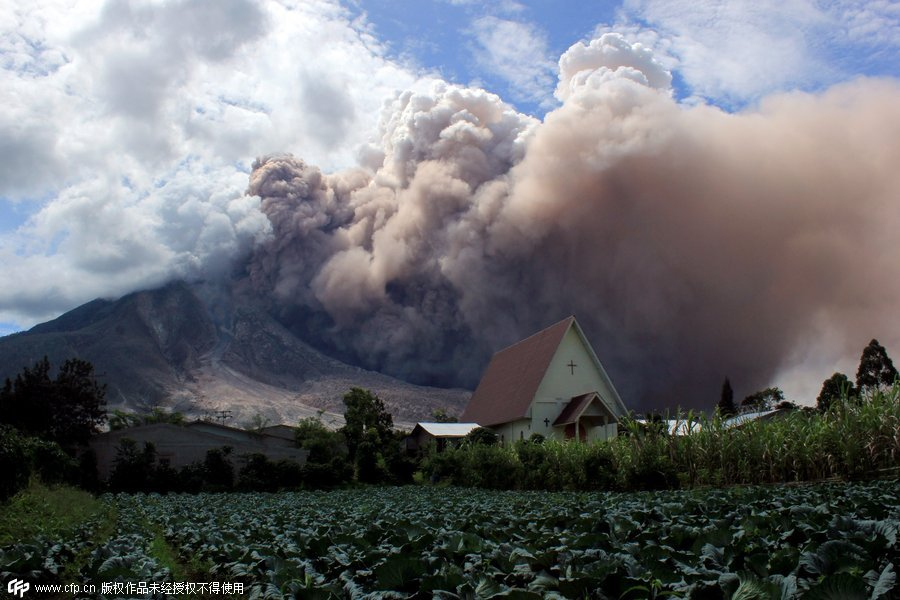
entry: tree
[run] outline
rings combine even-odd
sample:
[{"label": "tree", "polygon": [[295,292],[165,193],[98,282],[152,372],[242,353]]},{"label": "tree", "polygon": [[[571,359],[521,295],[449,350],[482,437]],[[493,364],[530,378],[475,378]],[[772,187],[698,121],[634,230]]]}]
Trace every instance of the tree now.
[{"label": "tree", "polygon": [[499,436],[493,431],[484,427],[477,427],[471,431],[465,436],[464,441],[469,444],[474,445],[496,445],[499,441]]},{"label": "tree", "polygon": [[221,448],[215,448],[207,450],[203,465],[205,478],[210,490],[217,492],[230,490],[234,482],[234,468],[229,458],[233,449],[229,446],[225,446]]},{"label": "tree", "polygon": [[0,420],[29,435],[47,435],[52,417],[51,403],[52,389],[52,382],[50,378],[50,363],[46,356],[31,367],[24,367],[22,373],[17,375],[13,383],[7,378],[3,390],[0,394]]},{"label": "tree", "polygon": [[732,416],[738,413],[737,408],[734,402],[733,391],[729,379],[726,377],[723,384],[720,401],[717,405],[719,413],[724,417]]},{"label": "tree", "polygon": [[884,386],[892,386],[898,377],[898,371],[894,366],[885,349],[876,339],[872,339],[863,351],[856,377],[856,387],[860,394],[864,391],[871,391]]},{"label": "tree", "polygon": [[86,444],[91,435],[99,431],[99,427],[106,419],[106,385],[98,383],[95,377],[93,365],[89,361],[73,358],[63,363],[55,380],[54,417],[51,433],[52,437],[61,444]]},{"label": "tree", "polygon": [[258,412],[251,418],[251,420],[245,424],[245,429],[254,432],[259,433],[271,424],[270,419]]},{"label": "tree", "polygon": [[783,391],[776,387],[770,387],[747,396],[741,403],[741,407],[748,410],[762,412],[760,411],[772,410],[778,404],[785,400]]},{"label": "tree", "polygon": [[347,446],[344,436],[339,432],[328,430],[321,421],[313,417],[309,417],[300,421],[296,430],[296,442],[298,446],[308,451],[307,461],[303,468],[303,482],[310,487],[332,487],[349,481],[353,475],[353,468],[349,460]]},{"label": "tree", "polygon": [[117,448],[113,469],[110,475],[109,486],[112,491],[118,491],[130,493],[151,491],[150,487],[157,456],[155,446],[149,442],[145,442],[142,449],[139,449],[137,441],[124,437]]},{"label": "tree", "polygon": [[454,423],[458,422],[458,418],[447,413],[446,409],[442,408],[437,408],[432,411],[432,418],[434,422],[439,423]]},{"label": "tree", "polygon": [[817,398],[817,409],[821,412],[825,412],[831,407],[834,402],[854,396],[856,391],[853,384],[844,373],[835,372],[832,376],[824,381],[821,391]]},{"label": "tree", "polygon": [[117,430],[144,425],[163,423],[177,425],[184,425],[186,421],[184,414],[176,411],[169,412],[159,407],[154,407],[150,413],[142,414],[128,412],[116,409],[108,420],[110,430]]},{"label": "tree", "polygon": [[87,361],[75,358],[65,361],[54,379],[50,378],[51,364],[46,356],[32,367],[25,367],[12,383],[8,378],[0,395],[0,420],[15,427],[24,433],[55,441],[64,446],[86,443],[106,419],[105,400],[106,386],[98,383],[95,377],[93,365]]},{"label": "tree", "polygon": [[357,452],[365,437],[369,442],[373,442],[372,438],[368,433],[370,429],[374,429],[375,435],[374,443],[381,447],[393,438],[393,422],[381,399],[368,390],[353,388],[344,396],[345,412],[345,425],[340,431],[345,437],[351,461],[356,463],[358,457]]}]

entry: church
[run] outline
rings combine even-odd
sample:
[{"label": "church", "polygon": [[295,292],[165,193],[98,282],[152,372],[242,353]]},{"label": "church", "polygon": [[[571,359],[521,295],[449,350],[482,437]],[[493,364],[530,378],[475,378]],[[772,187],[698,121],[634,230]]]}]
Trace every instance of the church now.
[{"label": "church", "polygon": [[525,339],[494,354],[460,420],[492,429],[506,442],[526,439],[536,432],[549,439],[578,439],[583,441],[606,440],[616,436],[618,419],[627,413],[626,408],[575,318],[571,316]]}]

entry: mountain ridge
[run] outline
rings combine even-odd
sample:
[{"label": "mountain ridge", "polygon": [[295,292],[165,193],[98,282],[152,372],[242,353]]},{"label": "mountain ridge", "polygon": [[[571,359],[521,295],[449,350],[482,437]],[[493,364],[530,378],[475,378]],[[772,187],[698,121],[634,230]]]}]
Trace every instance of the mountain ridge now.
[{"label": "mountain ridge", "polygon": [[342,397],[352,387],[364,387],[379,395],[398,424],[405,425],[429,418],[434,409],[441,408],[452,414],[460,413],[471,393],[465,390],[420,386],[342,362],[324,354],[285,328],[256,300],[232,286],[176,281],[155,289],[133,292],[116,300],[96,299],[26,331],[0,338],[0,376],[11,378],[46,355],[54,366],[73,356],[93,362],[100,381],[107,384],[108,409],[144,411],[159,407],[177,410],[191,417],[203,417],[217,411],[230,411],[234,424],[246,424],[258,414],[272,423],[292,423],[303,417],[318,416],[335,428],[342,423]]}]

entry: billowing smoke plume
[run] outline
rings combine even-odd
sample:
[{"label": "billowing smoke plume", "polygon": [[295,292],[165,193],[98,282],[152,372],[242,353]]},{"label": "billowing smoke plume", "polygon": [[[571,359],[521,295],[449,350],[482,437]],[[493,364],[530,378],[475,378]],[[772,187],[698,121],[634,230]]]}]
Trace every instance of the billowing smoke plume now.
[{"label": "billowing smoke plume", "polygon": [[249,267],[255,288],[272,297],[285,321],[318,337],[329,347],[368,366],[424,382],[473,386],[492,352],[570,314],[576,314],[627,403],[632,407],[712,405],[725,374],[748,390],[767,384],[790,362],[828,339],[828,357],[857,353],[871,336],[898,345],[896,307],[900,305],[900,264],[895,247],[900,226],[900,88],[893,82],[860,80],[817,95],[789,94],[767,99],[755,110],[733,115],[708,106],[687,107],[674,101],[669,90],[671,77],[644,48],[609,33],[588,45],[576,44],[561,59],[557,96],[563,103],[541,123],[519,114],[490,93],[438,83],[427,93],[405,93],[384,109],[381,143],[367,150],[358,169],[328,175],[290,155],[257,160],[249,187],[273,225],[274,237],[256,250]]}]

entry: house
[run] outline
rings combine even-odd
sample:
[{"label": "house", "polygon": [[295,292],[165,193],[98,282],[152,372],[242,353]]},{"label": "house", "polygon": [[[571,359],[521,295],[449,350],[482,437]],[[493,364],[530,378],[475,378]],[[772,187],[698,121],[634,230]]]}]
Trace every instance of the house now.
[{"label": "house", "polygon": [[626,408],[575,318],[571,316],[513,345],[494,354],[480,382],[461,417],[461,421],[475,423],[492,429],[505,441],[527,439],[535,433],[554,439],[604,440],[616,437],[618,419],[627,414]]},{"label": "house", "polygon": [[107,480],[112,471],[121,441],[126,438],[137,442],[139,449],[147,442],[154,444],[160,464],[166,464],[176,469],[204,460],[209,450],[227,447],[231,448],[231,454],[237,466],[250,454],[262,454],[274,461],[285,459],[305,464],[308,451],[296,447],[293,438],[287,439],[283,436],[243,430],[204,421],[195,421],[182,426],[168,423],[157,423],[110,431],[94,436],[89,443],[97,458],[98,474],[102,480]]},{"label": "house", "polygon": [[433,443],[438,451],[442,451],[448,443],[460,440],[478,427],[478,423],[452,423],[420,422],[415,425],[412,431],[405,439],[405,449],[411,451],[415,451],[423,448]]}]

